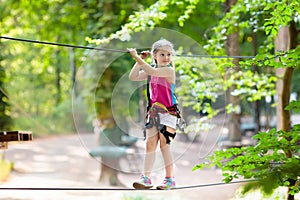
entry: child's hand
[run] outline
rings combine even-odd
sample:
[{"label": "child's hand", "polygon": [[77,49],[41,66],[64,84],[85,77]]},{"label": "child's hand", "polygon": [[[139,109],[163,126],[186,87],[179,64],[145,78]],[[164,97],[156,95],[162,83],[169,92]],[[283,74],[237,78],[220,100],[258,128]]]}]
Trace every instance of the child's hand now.
[{"label": "child's hand", "polygon": [[148,51],[142,51],[141,54],[141,58],[144,59],[148,58],[150,56],[150,52]]},{"label": "child's hand", "polygon": [[128,53],[130,53],[133,58],[136,58],[138,56],[137,53],[136,49],[134,48],[127,48]]}]

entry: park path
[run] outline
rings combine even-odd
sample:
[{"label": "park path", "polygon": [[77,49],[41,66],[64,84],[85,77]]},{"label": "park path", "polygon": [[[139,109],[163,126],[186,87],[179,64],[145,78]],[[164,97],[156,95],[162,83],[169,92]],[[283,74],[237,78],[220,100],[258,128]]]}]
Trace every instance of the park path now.
[{"label": "park path", "polygon": [[[88,148],[95,146],[95,135],[91,134],[77,134],[62,136],[57,136],[35,139],[31,142],[15,143],[10,143],[8,149],[4,151],[6,159],[14,162],[14,170],[6,182],[0,184],[0,188],[20,188],[25,187],[36,188],[40,187],[45,188],[109,188],[110,186],[104,185],[98,181],[99,173],[99,161],[90,157],[87,151]],[[98,191],[85,190],[0,190],[0,199],[16,200],[65,199],[108,199],[112,200],[139,199],[165,199],[165,197],[174,200],[213,199],[224,200],[231,199],[234,195],[240,184],[223,185],[169,191],[158,191],[154,190],[146,191],[107,191],[97,190]],[[183,141],[180,136],[173,143],[173,152],[176,163],[175,171],[177,184],[178,186],[199,185],[215,183],[221,182],[222,178],[220,171],[216,169],[209,169],[191,172],[192,167],[200,162],[200,158],[206,156],[213,149],[217,148],[216,143],[220,135],[220,130],[215,130],[202,134],[199,141],[189,142]],[[132,183],[138,176],[138,174],[120,174],[119,178],[126,187],[131,188]],[[154,173],[153,180],[154,184],[159,184],[162,180],[163,174],[163,170],[158,167]],[[143,141],[139,139],[138,144],[139,149],[143,147]],[[160,166],[162,161],[157,159],[157,166]]]}]

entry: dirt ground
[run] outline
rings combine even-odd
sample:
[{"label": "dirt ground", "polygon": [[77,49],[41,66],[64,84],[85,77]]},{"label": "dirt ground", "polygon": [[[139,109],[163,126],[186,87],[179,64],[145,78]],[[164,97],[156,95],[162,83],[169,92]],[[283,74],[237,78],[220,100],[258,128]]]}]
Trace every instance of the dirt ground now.
[{"label": "dirt ground", "polygon": [[[215,129],[209,132],[204,133],[195,141],[185,141],[180,134],[172,144],[172,150],[175,161],[175,174],[178,187],[183,187],[197,185],[202,187],[196,187],[170,191],[162,191],[154,190],[144,191],[130,190],[126,191],[110,190],[91,190],[89,189],[114,188],[98,181],[100,170],[100,161],[89,156],[88,149],[95,146],[95,136],[93,133],[87,134],[77,134],[62,136],[34,139],[33,141],[20,143],[10,143],[8,149],[3,152],[6,159],[14,162],[14,170],[10,175],[7,181],[0,185],[1,188],[32,188],[29,190],[0,190],[0,199],[19,200],[50,199],[109,199],[113,200],[146,199],[164,199],[166,198],[174,200],[210,199],[227,200],[232,198],[241,184],[235,184],[208,186],[210,184],[223,182],[220,170],[216,169],[207,169],[200,171],[192,171],[192,167],[200,162],[217,147],[217,142],[221,135],[221,129]],[[157,152],[157,157],[153,173],[152,180],[154,184],[159,184],[163,180],[164,172],[160,152]],[[120,173],[119,178],[126,188],[132,188],[132,182],[139,176],[139,172],[128,174]],[[143,152],[144,141],[140,139],[137,144],[138,148]],[[143,160],[134,160],[138,167],[142,167]],[[63,188],[74,188],[74,190],[63,190]],[[45,190],[37,190],[34,188],[45,188]],[[61,190],[53,190],[53,188],[61,188]],[[131,163],[127,163],[129,167]]]}]

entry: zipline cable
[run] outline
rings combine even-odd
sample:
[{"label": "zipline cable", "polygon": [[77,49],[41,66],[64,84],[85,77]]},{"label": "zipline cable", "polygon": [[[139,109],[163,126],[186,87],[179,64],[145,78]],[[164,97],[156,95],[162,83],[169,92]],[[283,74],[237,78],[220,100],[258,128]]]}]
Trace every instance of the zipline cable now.
[{"label": "zipline cable", "polygon": [[[11,37],[4,36],[0,36],[0,38],[8,40],[20,41],[21,42],[34,43],[46,45],[50,45],[57,46],[73,48],[85,49],[92,50],[104,51],[122,53],[127,53],[127,51],[125,50],[111,49],[107,48],[93,47],[88,46],[76,45],[60,43],[50,42],[35,40],[26,39]],[[201,54],[177,54],[174,56],[183,57],[196,57],[201,58],[199,57],[206,58],[241,58],[250,59],[256,57],[254,56],[217,56]]]},{"label": "zipline cable", "polygon": [[[44,190],[59,191],[71,191],[69,190],[76,191],[136,191],[138,190],[136,189],[132,188],[98,188],[92,187],[94,188],[88,187],[90,188],[82,187],[56,187],[58,188],[50,187],[52,188],[44,187],[5,187],[7,188],[1,187],[0,190],[25,190],[40,191]],[[221,182],[215,183],[206,184],[196,185],[185,186],[173,188],[172,190],[177,190],[188,189],[197,188],[210,187],[214,186],[227,185],[241,183],[246,183],[250,182],[259,181],[254,179],[255,180],[246,180],[236,181],[228,183]],[[142,191],[156,191],[156,189],[151,189],[149,190],[143,190]]]},{"label": "zipline cable", "polygon": [[61,43],[49,42],[34,40],[18,38],[8,37],[4,36],[0,36],[0,38],[8,40],[20,41],[21,42],[35,43],[39,44],[48,45],[58,46],[74,48],[87,49],[92,50],[105,51],[116,52],[123,53],[127,53],[127,51],[114,49],[102,48],[97,47],[93,47],[77,45],[67,44]]}]

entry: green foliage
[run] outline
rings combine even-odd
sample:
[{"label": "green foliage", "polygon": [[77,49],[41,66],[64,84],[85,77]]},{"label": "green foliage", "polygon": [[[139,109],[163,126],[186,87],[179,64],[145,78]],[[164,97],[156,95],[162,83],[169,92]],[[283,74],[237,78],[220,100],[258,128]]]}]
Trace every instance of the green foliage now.
[{"label": "green foliage", "polygon": [[[191,14],[193,13],[196,8],[196,6],[199,2],[199,0],[193,0],[188,2],[191,3],[185,7],[185,11],[184,12],[178,19],[179,26],[184,26],[185,20],[186,22],[188,18],[189,19]],[[179,4],[183,4],[183,2],[175,1],[174,1],[177,7],[178,5]]]},{"label": "green foliage", "polygon": [[[7,80],[6,74],[3,65],[3,57],[0,53],[0,130],[10,130],[12,126],[12,120],[10,116],[10,109],[9,100],[7,97],[7,93],[4,88],[4,86]],[[0,41],[0,48],[4,48],[5,45]]]},{"label": "green foliage", "polygon": [[271,35],[270,36],[275,38],[277,35],[279,28],[286,25],[289,25],[292,20],[294,20],[291,16],[298,18],[299,16],[300,5],[299,1],[294,1],[284,0],[282,1],[274,1],[271,3],[267,3],[265,7],[264,6],[264,11],[268,12],[270,14],[270,18],[267,18],[264,24],[264,29],[267,35]]},{"label": "green foliage", "polygon": [[205,109],[209,115],[215,115],[215,114],[208,103],[206,105],[205,101],[215,103],[218,97],[222,92],[223,86],[223,80],[220,72],[213,61],[209,59],[190,58],[192,59],[180,59],[176,61],[176,69],[178,73],[180,81],[180,86],[177,91],[180,99],[182,100],[184,106],[188,107],[192,106],[195,111],[198,112]]},{"label": "green foliage", "polygon": [[236,96],[247,97],[247,100],[251,102],[263,99],[267,96],[272,96],[276,93],[275,89],[277,78],[277,77],[271,74],[266,74],[255,72],[251,71],[253,70],[248,70],[244,71],[240,71],[231,75],[227,81],[226,79],[226,83],[225,88],[226,89],[234,85],[237,86],[235,90],[231,92],[231,95]]},{"label": "green foliage", "polygon": [[[1,50],[1,67],[3,65],[6,76],[5,90],[8,91],[8,98],[5,97],[1,98],[11,105],[11,110],[4,113],[10,115],[14,121],[14,129],[25,129],[32,130],[36,135],[63,132],[74,132],[71,100],[72,98],[71,94],[73,83],[73,79],[70,67],[70,49],[61,47],[16,42],[16,41],[1,40],[1,44],[5,45]],[[104,36],[118,29],[121,23],[127,20],[132,11],[140,9],[142,4],[148,5],[150,1],[117,1],[105,0],[100,2],[96,0],[84,1],[77,0],[73,1],[59,0],[61,1],[5,1],[1,3],[0,10],[1,8],[0,17],[1,35],[62,43],[66,43],[84,45],[86,36]],[[85,51],[74,49],[75,66],[78,70],[83,61],[90,51]],[[84,126],[91,123],[86,120],[91,120],[91,117],[82,118]],[[5,116],[0,118],[5,121]],[[89,94],[92,91],[84,91]]]},{"label": "green foliage", "polygon": [[159,0],[154,3],[147,8],[139,12],[135,12],[128,17],[128,22],[122,25],[121,29],[113,33],[106,37],[99,39],[93,39],[87,36],[86,40],[90,43],[99,45],[101,44],[108,43],[114,39],[119,39],[122,41],[129,41],[131,36],[133,32],[140,32],[145,30],[149,28],[153,28],[159,25],[164,20],[168,17],[168,14],[174,11],[169,9],[174,5],[181,16],[178,17],[179,26],[183,26],[185,21],[190,18],[190,16],[195,9],[197,4],[199,3],[199,0],[183,0],[179,1],[169,0]]},{"label": "green foliage", "polygon": [[209,52],[224,52],[224,46],[227,35],[238,29],[245,32],[249,30],[258,33],[262,32],[267,35],[264,44],[260,49],[261,52],[267,52],[273,49],[274,45],[273,41],[280,27],[290,24],[293,20],[299,21],[299,16],[300,4],[297,0],[290,1],[286,0],[282,1],[273,0],[269,1],[260,0],[252,1],[246,1],[240,0],[235,4],[231,8],[220,21],[218,25],[212,29],[213,33],[212,37],[206,47]]},{"label": "green foliage", "polygon": [[[14,129],[27,130],[32,130],[35,135],[59,132],[72,132],[72,117],[64,110],[57,116],[57,108],[70,97],[70,91],[72,86],[70,69],[69,68],[69,49],[59,48],[54,46],[36,45],[5,40],[5,47],[1,53],[5,56],[3,62],[7,76],[7,82],[5,86],[8,92],[8,101],[12,106],[10,116],[12,116],[14,121]],[[1,22],[1,27],[6,27],[1,34],[16,37],[28,38],[38,40],[45,40],[64,43],[64,42],[77,43],[80,36],[80,31],[84,22],[77,17],[81,16],[81,9],[74,9],[74,7],[82,8],[74,2],[58,1],[53,2],[41,1],[30,2],[26,1],[19,2],[13,1],[5,1],[3,4],[4,8],[11,10],[10,14],[5,16],[3,22]],[[77,32],[77,34],[73,34],[70,30]],[[66,127],[66,121],[71,125]],[[64,124],[60,123],[65,120]],[[77,65],[79,61],[75,61]]]},{"label": "green foliage", "polygon": [[289,105],[285,107],[285,110],[287,110],[291,111],[292,110],[296,113],[298,113],[300,110],[300,102],[298,101],[291,101]]},{"label": "green foliage", "polygon": [[122,26],[121,30],[118,31],[112,34],[105,38],[101,39],[96,39],[86,38],[89,43],[94,43],[98,45],[105,43],[109,43],[112,40],[117,38],[121,40],[122,41],[126,41],[130,40],[130,36],[133,32],[137,32],[142,31],[149,27],[153,27],[166,17],[166,15],[164,12],[168,7],[169,1],[165,0],[160,0],[162,1],[158,1],[142,12],[136,12],[133,14],[129,16],[129,22]]},{"label": "green foliage", "polygon": [[[10,130],[12,127],[12,120],[10,114],[11,109],[7,95],[7,92],[5,88],[5,84],[7,81],[7,73],[6,73],[3,60],[5,59],[5,54],[4,56],[3,51],[1,51],[0,54],[0,130]],[[5,15],[9,13],[8,9],[4,6],[0,6],[0,24],[4,21]],[[1,50],[7,47],[6,46],[0,39],[0,48]],[[1,35],[4,30],[3,26],[1,27],[0,33]]]},{"label": "green foliage", "polygon": [[252,59],[245,61],[241,61],[240,64],[245,68],[249,68],[254,65],[258,66],[259,67],[263,67],[282,68],[291,67],[296,69],[299,68],[300,64],[300,57],[299,59],[300,53],[300,48],[299,46],[294,49],[285,52],[281,51],[277,51],[274,56],[272,53],[258,54]]},{"label": "green foliage", "polygon": [[290,132],[278,131],[274,129],[267,132],[260,132],[252,138],[257,140],[257,144],[253,146],[238,148],[232,148],[216,151],[212,155],[207,158],[208,162],[196,165],[192,170],[198,170],[207,167],[217,166],[222,170],[224,178],[223,180],[227,183],[238,177],[242,177],[245,179],[257,179],[260,185],[266,193],[269,193],[280,186],[290,187],[290,193],[294,194],[299,192],[299,187],[296,183],[298,180],[300,173],[300,161],[299,157],[300,145],[299,146],[300,138],[300,125],[295,125]]}]

